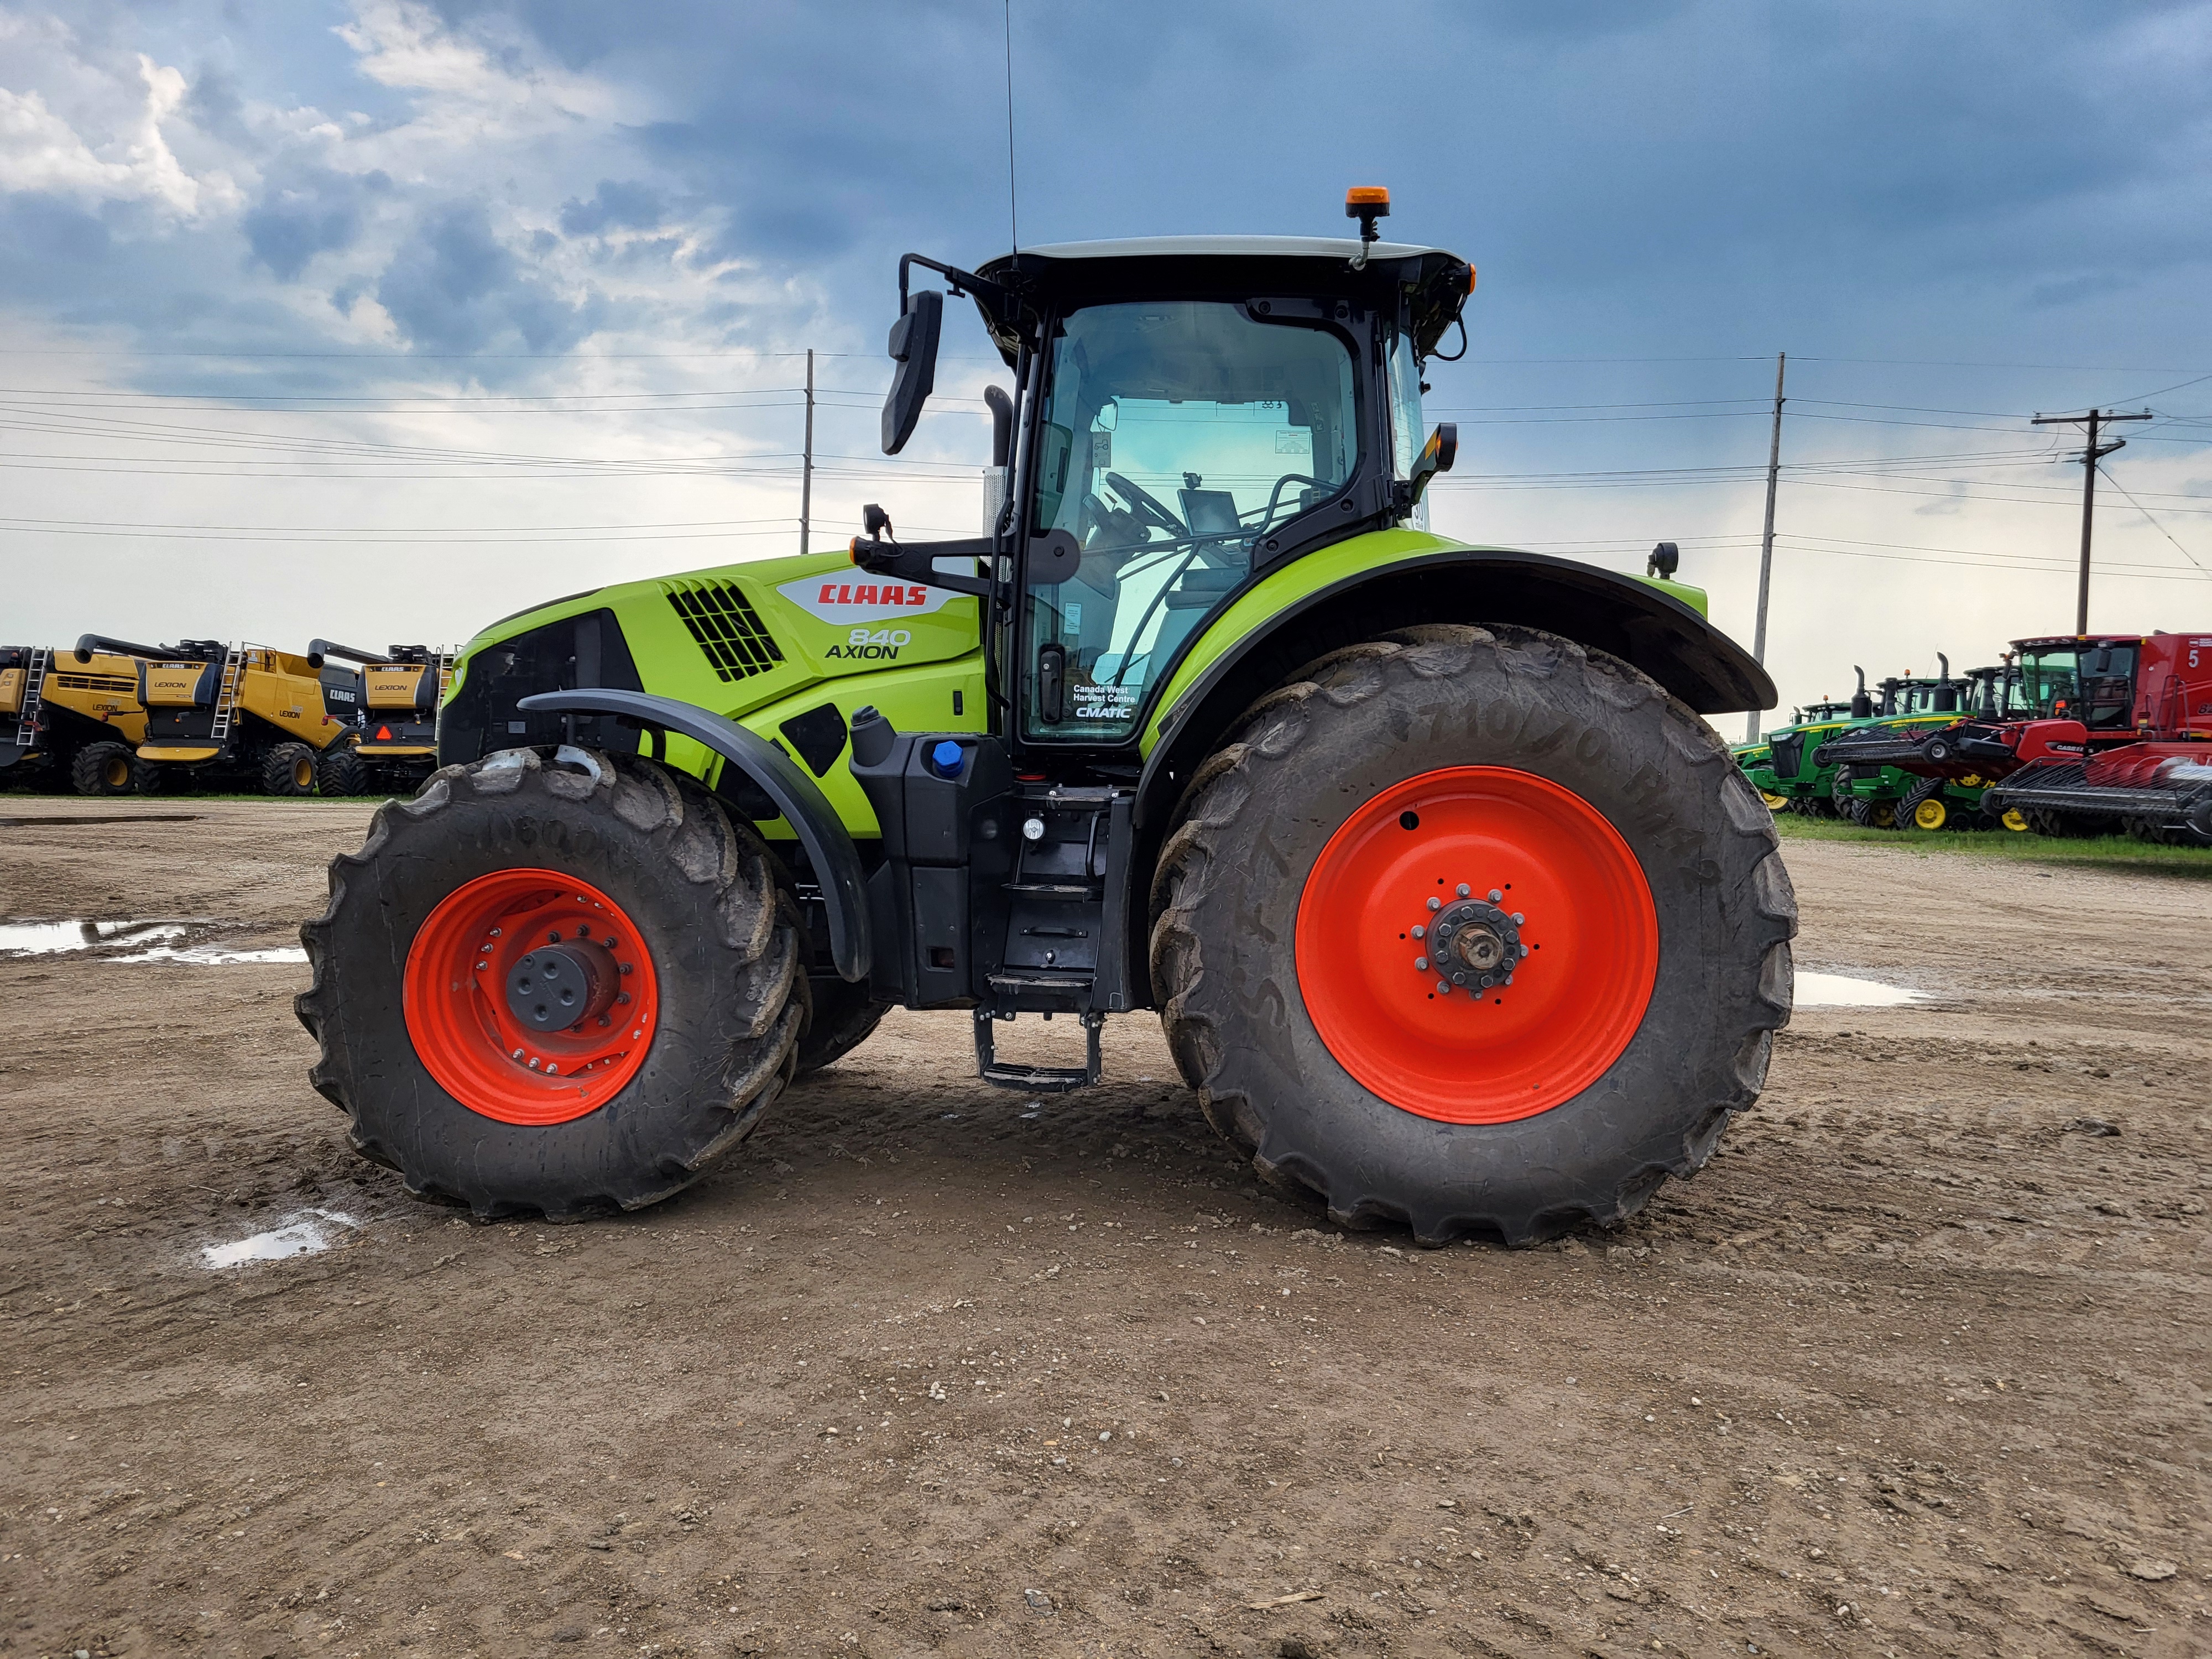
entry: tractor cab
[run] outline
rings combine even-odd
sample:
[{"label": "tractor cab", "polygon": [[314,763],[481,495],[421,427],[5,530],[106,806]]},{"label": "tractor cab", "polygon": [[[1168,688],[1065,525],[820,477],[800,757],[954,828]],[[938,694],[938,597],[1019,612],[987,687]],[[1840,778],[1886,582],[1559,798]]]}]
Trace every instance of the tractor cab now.
[{"label": "tractor cab", "polygon": [[986,579],[968,584],[992,606],[988,640],[1004,677],[995,690],[1017,763],[1054,774],[1103,769],[1103,775],[1134,775],[1145,718],[1206,625],[1273,568],[1364,532],[1425,525],[1423,490],[1454,459],[1455,428],[1423,427],[1421,367],[1457,322],[1474,279],[1468,262],[1439,249],[1380,241],[1374,227],[1388,202],[1352,203],[1361,238],[1176,237],[1041,246],[993,260],[971,275],[911,254],[901,264],[901,318],[893,332],[894,381],[884,414],[885,450],[902,448],[932,386],[944,295],[907,287],[910,265],[938,271],[975,301],[1018,388],[998,462],[1010,470],[1000,517],[987,543],[902,550],[889,535],[856,541],[854,560],[874,572],[941,583],[949,559],[979,554]]}]

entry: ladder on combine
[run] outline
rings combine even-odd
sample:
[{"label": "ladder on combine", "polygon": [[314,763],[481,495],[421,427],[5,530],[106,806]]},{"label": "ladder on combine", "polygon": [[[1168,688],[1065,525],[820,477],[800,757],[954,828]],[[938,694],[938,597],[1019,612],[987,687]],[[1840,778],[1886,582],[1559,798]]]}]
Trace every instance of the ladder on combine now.
[{"label": "ladder on combine", "polygon": [[40,716],[42,702],[43,683],[49,668],[52,653],[49,647],[41,647],[34,649],[27,669],[17,728],[13,741],[15,747],[27,751],[34,746],[40,726]]},{"label": "ladder on combine", "polygon": [[234,644],[227,651],[218,686],[210,733],[212,739],[218,744],[225,742],[234,718],[246,652],[243,644]]}]

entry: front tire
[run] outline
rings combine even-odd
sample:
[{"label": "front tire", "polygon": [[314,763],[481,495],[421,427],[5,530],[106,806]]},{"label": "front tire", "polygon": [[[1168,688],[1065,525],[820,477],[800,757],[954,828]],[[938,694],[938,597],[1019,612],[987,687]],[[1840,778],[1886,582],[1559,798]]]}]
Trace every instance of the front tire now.
[{"label": "front tire", "polygon": [[259,774],[263,793],[274,797],[306,797],[316,793],[316,752],[310,745],[297,742],[285,742],[274,744],[263,757]]},{"label": "front tire", "polygon": [[[482,1218],[538,1210],[556,1219],[654,1203],[689,1184],[751,1130],[791,1078],[805,1012],[799,915],[764,846],[691,779],[635,757],[590,754],[561,765],[522,749],[437,772],[414,799],[380,807],[362,850],[333,860],[327,912],[301,928],[314,977],[295,1009],[321,1049],[310,1081],[349,1116],[356,1150],[399,1171],[411,1193],[465,1204]],[[574,1028],[528,1030],[530,989],[518,976],[543,972],[548,947],[564,943],[592,986],[617,987],[603,1014],[582,1003]]]},{"label": "front tire", "polygon": [[70,774],[72,789],[82,796],[98,798],[119,796],[133,792],[135,755],[124,743],[99,740],[79,748],[71,758]]},{"label": "front tire", "polygon": [[[1711,729],[1650,679],[1617,659],[1534,630],[1436,626],[1336,653],[1259,703],[1192,779],[1154,880],[1152,973],[1171,1052],[1218,1131],[1251,1149],[1261,1174],[1310,1186],[1344,1225],[1399,1218],[1425,1244],[1472,1234],[1523,1245],[1587,1221],[1613,1223],[1638,1210],[1665,1178],[1701,1167],[1731,1115],[1753,1103],[1763,1084],[1774,1031],[1789,1018],[1796,904],[1771,817]],[[1491,930],[1490,944],[1437,975],[1438,938],[1413,939],[1415,925]]]}]

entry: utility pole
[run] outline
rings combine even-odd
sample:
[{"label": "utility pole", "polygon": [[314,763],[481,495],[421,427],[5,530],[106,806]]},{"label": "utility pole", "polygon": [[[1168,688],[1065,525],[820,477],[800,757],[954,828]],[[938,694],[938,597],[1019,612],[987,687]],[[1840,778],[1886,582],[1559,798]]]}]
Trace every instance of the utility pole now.
[{"label": "utility pole", "polygon": [[[1763,665],[1766,635],[1769,593],[1778,480],[1779,447],[1784,399],[1784,392],[1786,354],[1778,353],[1754,632],[1754,659]],[[1756,742],[1759,735],[1760,711],[1754,708],[1748,713],[1746,742]]]},{"label": "utility pole", "polygon": [[808,553],[811,524],[811,492],[813,453],[815,401],[815,352],[810,348],[806,352],[806,369],[802,473],[802,491],[799,553],[802,557]]},{"label": "utility pole", "polygon": [[2103,458],[2126,446],[2124,438],[2100,446],[2100,425],[2153,419],[2151,411],[2123,415],[2093,408],[2083,416],[2033,416],[2032,424],[2069,424],[2086,426],[2087,444],[2081,459],[2085,470],[2085,489],[2082,514],[2076,624],[2076,635],[2087,634],[2094,486],[2098,465]]}]

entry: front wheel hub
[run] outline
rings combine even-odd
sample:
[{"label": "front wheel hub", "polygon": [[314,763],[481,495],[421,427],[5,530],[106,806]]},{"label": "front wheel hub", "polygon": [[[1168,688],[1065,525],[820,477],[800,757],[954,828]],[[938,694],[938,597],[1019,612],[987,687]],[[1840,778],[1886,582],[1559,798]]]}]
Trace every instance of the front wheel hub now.
[{"label": "front wheel hub", "polygon": [[572,944],[549,943],[526,954],[507,977],[506,997],[509,1012],[522,1024],[541,1033],[581,1027],[588,1021],[608,1025],[607,1010],[612,1006],[621,975],[619,964],[610,948],[586,939]]}]

